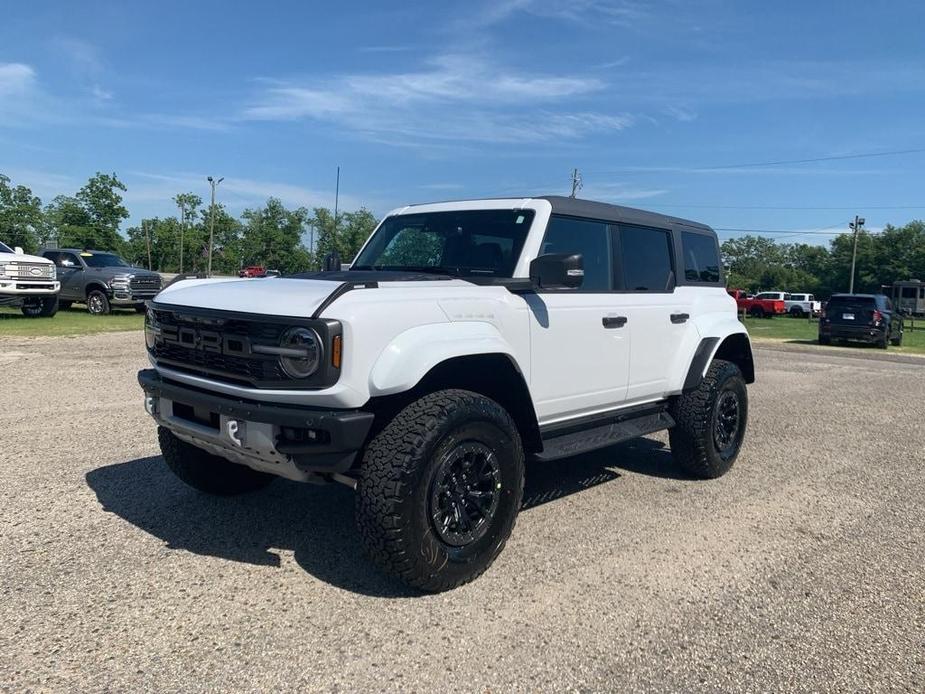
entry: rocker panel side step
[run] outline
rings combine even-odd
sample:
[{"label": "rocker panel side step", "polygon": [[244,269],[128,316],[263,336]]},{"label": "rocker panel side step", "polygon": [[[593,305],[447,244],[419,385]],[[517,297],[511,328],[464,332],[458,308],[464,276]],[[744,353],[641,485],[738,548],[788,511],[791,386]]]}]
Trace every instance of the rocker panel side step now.
[{"label": "rocker panel side step", "polygon": [[634,415],[614,421],[614,415],[610,417],[611,421],[603,423],[598,422],[586,428],[568,433],[543,432],[543,451],[534,455],[537,460],[553,460],[576,455],[605,447],[652,433],[670,428],[675,424],[673,418],[664,410],[651,411]]}]

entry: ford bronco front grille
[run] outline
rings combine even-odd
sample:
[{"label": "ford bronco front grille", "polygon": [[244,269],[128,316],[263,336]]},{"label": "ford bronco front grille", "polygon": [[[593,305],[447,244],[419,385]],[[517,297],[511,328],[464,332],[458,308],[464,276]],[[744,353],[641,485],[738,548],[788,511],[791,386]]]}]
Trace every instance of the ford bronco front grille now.
[{"label": "ford bronco front grille", "polygon": [[158,364],[170,369],[232,384],[260,388],[315,388],[324,387],[336,381],[340,371],[328,363],[323,364],[316,374],[304,379],[292,379],[283,371],[277,355],[257,352],[256,346],[279,347],[283,332],[296,325],[309,325],[318,332],[323,344],[328,344],[332,334],[340,334],[340,324],[335,321],[314,321],[307,319],[268,316],[264,317],[216,310],[165,308],[155,303],[151,308],[155,326],[153,341],[149,340],[149,351]]}]

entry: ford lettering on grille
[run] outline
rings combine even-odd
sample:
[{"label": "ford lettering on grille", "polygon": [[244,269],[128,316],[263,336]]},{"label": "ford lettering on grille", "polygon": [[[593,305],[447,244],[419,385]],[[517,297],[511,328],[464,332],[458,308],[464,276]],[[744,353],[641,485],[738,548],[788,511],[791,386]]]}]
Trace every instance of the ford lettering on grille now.
[{"label": "ford lettering on grille", "polygon": [[250,356],[252,353],[249,339],[244,336],[225,334],[219,332],[189,327],[171,326],[163,326],[161,330],[161,339],[166,342],[190,349],[233,356]]}]

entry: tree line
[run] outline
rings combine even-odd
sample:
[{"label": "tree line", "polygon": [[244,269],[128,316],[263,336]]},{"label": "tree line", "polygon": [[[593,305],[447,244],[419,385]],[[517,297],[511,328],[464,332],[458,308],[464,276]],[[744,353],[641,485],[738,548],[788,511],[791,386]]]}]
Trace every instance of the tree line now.
[{"label": "tree line", "polygon": [[[834,293],[849,291],[854,234],[846,232],[831,240],[828,247],[802,243],[780,243],[766,237],[749,235],[726,240],[720,245],[727,273],[727,286],[755,292],[774,291],[810,292],[824,298]],[[855,285],[855,292],[868,293],[877,292],[884,286],[900,280],[925,279],[925,222],[913,221],[899,227],[888,225],[878,234],[863,230],[858,234]]]},{"label": "tree line", "polygon": [[[172,200],[182,212],[177,216],[144,219],[121,235],[120,226],[130,216],[121,196],[127,189],[115,174],[96,173],[73,195],[59,195],[46,205],[27,188],[0,174],[0,239],[11,246],[21,246],[28,252],[53,242],[60,246],[117,251],[135,265],[152,269],[164,272],[178,272],[181,266],[187,272],[205,272],[208,261],[208,243],[212,209],[194,192],[178,193]],[[374,215],[366,209],[335,214],[325,207],[287,209],[278,198],[270,198],[262,207],[245,210],[236,218],[218,203],[214,210],[213,273],[233,274],[246,265],[260,265],[286,273],[319,268],[326,253],[336,251],[345,263],[351,260],[377,224]],[[729,286],[755,292],[766,290],[806,291],[825,297],[848,288],[854,234],[846,232],[831,240],[828,247],[803,243],[780,243],[766,237],[747,235],[723,241],[721,248]],[[888,226],[879,233],[861,232],[858,236],[855,290],[871,293],[898,280],[925,279],[925,222],[914,221],[900,227]],[[403,241],[417,242],[414,236],[403,235]]]},{"label": "tree line", "polygon": [[[203,272],[207,269],[209,236],[213,211],[198,195],[190,192],[179,193],[172,199],[178,208],[178,217],[157,217],[144,219],[121,234],[120,227],[129,216],[121,194],[128,189],[116,175],[97,172],[73,195],[59,195],[46,205],[26,186],[14,184],[8,177],[0,175],[0,240],[11,246],[20,246],[29,253],[48,245],[115,251],[133,264],[163,272],[187,272]],[[244,210],[239,217],[232,216],[220,203],[214,209],[213,273],[234,275],[242,266],[260,265],[286,273],[318,269],[325,255],[336,251],[344,261],[353,258],[378,221],[368,209],[337,213],[337,217],[326,207],[288,209],[279,199],[270,197],[263,206]]]}]

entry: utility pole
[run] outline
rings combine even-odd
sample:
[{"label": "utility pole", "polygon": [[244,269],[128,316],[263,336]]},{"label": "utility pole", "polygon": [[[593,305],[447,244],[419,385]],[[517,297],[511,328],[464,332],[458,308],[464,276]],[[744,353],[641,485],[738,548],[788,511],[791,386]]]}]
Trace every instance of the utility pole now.
[{"label": "utility pole", "polygon": [[339,195],[339,188],[340,166],[337,167],[336,182],[335,204],[334,213],[334,218],[333,222],[334,228],[334,232],[333,236],[336,238],[337,217],[338,213]]},{"label": "utility pole", "polygon": [[852,260],[849,287],[849,293],[854,293],[854,287],[856,260],[857,253],[858,237],[862,228],[865,223],[865,219],[856,215],[853,222],[849,222],[849,226],[854,232],[854,236]]},{"label": "utility pole", "polygon": [[186,217],[185,210],[185,203],[181,198],[177,203],[180,210],[180,251],[179,274],[183,274],[183,262],[184,240],[185,221]]},{"label": "utility pole", "polygon": [[575,198],[578,191],[583,188],[582,178],[580,172],[577,168],[574,168],[572,173],[571,182],[571,192],[570,197]]},{"label": "utility pole", "polygon": [[150,233],[149,224],[148,220],[142,220],[142,225],[145,232],[148,262],[148,269],[152,271],[151,245],[150,238]]},{"label": "utility pole", "polygon": [[223,176],[216,181],[211,175],[206,178],[211,187],[210,220],[210,231],[208,257],[208,265],[207,276],[212,277],[212,261],[214,237],[215,205],[216,186],[224,180]]}]

